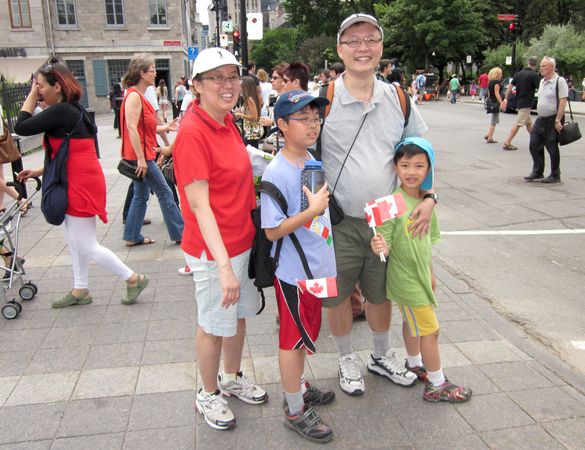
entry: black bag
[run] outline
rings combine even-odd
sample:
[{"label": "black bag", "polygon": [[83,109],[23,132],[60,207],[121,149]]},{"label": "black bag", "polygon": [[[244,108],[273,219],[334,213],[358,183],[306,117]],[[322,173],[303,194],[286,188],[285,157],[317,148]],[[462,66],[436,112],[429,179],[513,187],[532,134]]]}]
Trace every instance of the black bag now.
[{"label": "black bag", "polygon": [[68,186],[67,177],[67,162],[69,151],[69,143],[72,135],[82,122],[84,115],[83,109],[74,128],[67,135],[63,140],[56,152],[55,157],[51,159],[52,151],[48,136],[45,134],[44,138],[45,146],[45,153],[44,168],[42,180],[42,187],[41,210],[47,222],[53,225],[60,225],[63,223],[68,205],[68,197],[67,190]]},{"label": "black bag", "polygon": [[500,110],[500,104],[496,101],[498,100],[493,100],[489,97],[486,103],[486,112],[487,114],[498,113]]},{"label": "black bag", "polygon": [[138,181],[143,181],[143,178],[136,174],[137,165],[137,161],[121,159],[117,167],[119,173],[133,180]]},{"label": "black bag", "polygon": [[[570,100],[567,98],[570,114],[571,122],[564,123],[562,131],[559,133],[558,138],[559,145],[563,146],[579,140],[582,136],[577,122],[574,122]],[[559,101],[558,86],[558,79],[555,88],[556,92],[557,106]]]},{"label": "black bag", "polygon": [[329,200],[329,206],[330,220],[332,225],[337,225],[343,220],[345,216],[341,206],[339,204],[335,198],[333,194],[331,194]]},{"label": "black bag", "polygon": [[165,179],[169,180],[171,183],[176,184],[176,181],[174,173],[174,163],[172,155],[171,157],[166,157],[163,161],[160,167],[162,173]]},{"label": "black bag", "polygon": [[[265,297],[262,289],[270,287],[274,285],[274,278],[284,238],[278,239],[274,257],[272,257],[271,253],[273,242],[269,240],[261,226],[261,206],[259,205],[251,211],[252,219],[255,229],[255,234],[251,250],[248,268],[248,274],[249,278],[254,280],[254,284],[258,289],[260,293],[262,301],[262,305],[257,314],[261,313],[265,306]],[[283,212],[288,218],[288,205],[284,196],[281,192],[274,184],[267,181],[262,181],[257,191],[258,195],[262,193],[269,195],[276,201]],[[297,250],[306,273],[309,279],[313,279],[306,257],[295,234],[291,232],[288,236]]]}]

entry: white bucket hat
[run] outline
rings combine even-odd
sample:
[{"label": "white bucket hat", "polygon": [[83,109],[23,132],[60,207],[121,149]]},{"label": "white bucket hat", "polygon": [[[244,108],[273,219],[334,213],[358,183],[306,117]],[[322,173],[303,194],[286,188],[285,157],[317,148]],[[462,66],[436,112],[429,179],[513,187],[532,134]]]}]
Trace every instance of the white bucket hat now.
[{"label": "white bucket hat", "polygon": [[241,74],[242,65],[237,60],[233,54],[222,48],[213,47],[206,49],[199,53],[193,64],[192,77],[193,78],[202,73],[227,65],[236,65]]}]

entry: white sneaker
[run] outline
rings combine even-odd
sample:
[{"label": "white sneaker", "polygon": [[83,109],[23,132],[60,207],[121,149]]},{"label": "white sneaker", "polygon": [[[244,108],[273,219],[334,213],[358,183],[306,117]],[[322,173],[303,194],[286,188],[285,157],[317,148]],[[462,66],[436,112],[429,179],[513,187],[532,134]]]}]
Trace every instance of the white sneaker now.
[{"label": "white sneaker", "polygon": [[178,274],[184,276],[191,276],[192,274],[192,272],[189,267],[187,263],[185,266],[178,269]]},{"label": "white sneaker", "polygon": [[195,403],[197,411],[204,416],[205,420],[210,427],[220,430],[226,430],[235,427],[236,423],[235,418],[226,401],[219,392],[209,395],[204,393],[202,388],[197,394]]},{"label": "white sneaker", "polygon": [[227,382],[222,380],[222,374],[218,374],[218,385],[222,394],[229,397],[232,396],[237,398],[248,404],[260,404],[265,402],[268,398],[267,392],[258,386],[255,385],[253,381],[249,380],[241,371],[236,374],[236,380]]},{"label": "white sneaker", "polygon": [[404,386],[412,386],[417,380],[417,375],[410,371],[401,363],[397,362],[394,352],[388,351],[385,357],[378,358],[374,357],[371,353],[367,366],[368,371],[377,375],[386,377],[396,384]]},{"label": "white sneaker", "polygon": [[353,396],[363,395],[365,391],[365,384],[360,369],[357,356],[353,353],[339,357],[339,381],[341,389],[347,394]]}]

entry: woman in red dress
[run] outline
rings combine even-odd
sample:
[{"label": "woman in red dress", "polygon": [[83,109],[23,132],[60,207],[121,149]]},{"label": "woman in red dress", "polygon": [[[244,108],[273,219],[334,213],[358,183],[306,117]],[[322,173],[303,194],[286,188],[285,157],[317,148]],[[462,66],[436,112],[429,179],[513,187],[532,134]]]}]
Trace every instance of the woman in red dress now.
[{"label": "woman in red dress", "polygon": [[[64,234],[71,254],[74,278],[73,283],[73,290],[64,297],[53,302],[53,309],[76,305],[88,304],[93,302],[88,290],[88,278],[89,260],[93,261],[125,280],[127,284],[127,297],[121,300],[125,304],[134,303],[140,293],[148,284],[148,278],[131,270],[111,251],[98,243],[96,237],[96,215],[106,224],[107,220],[106,203],[106,187],[105,180],[96,149],[97,135],[97,126],[79,103],[82,90],[74,76],[64,64],[56,63],[43,66],[32,83],[31,90],[21,109],[15,129],[16,134],[26,136],[44,133],[53,151],[51,157],[54,158],[63,139],[71,133],[67,163],[68,203],[64,224]],[[23,170],[17,177],[21,182],[33,176],[42,176],[45,167],[40,168]],[[44,101],[48,107],[33,117],[33,112],[39,101]],[[80,124],[76,126],[82,113],[84,117]]]}]

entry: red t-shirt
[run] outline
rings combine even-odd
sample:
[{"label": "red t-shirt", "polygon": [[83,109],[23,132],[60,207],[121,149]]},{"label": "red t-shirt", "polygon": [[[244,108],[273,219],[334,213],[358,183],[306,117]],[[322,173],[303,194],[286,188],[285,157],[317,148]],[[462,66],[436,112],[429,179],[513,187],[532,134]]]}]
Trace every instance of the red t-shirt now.
[{"label": "red t-shirt", "polygon": [[142,110],[138,122],[137,127],[142,147],[145,152],[145,158],[147,161],[156,159],[156,154],[153,148],[157,147],[156,132],[157,122],[155,110],[145,97],[136,88],[132,87],[127,90],[123,100],[120,112],[120,123],[122,127],[123,136],[122,149],[122,158],[128,160],[137,160],[136,154],[132,146],[129,133],[125,123],[125,102],[128,96],[131,92],[135,92],[139,94],[142,105]]},{"label": "red t-shirt", "polygon": [[488,75],[484,73],[483,73],[479,76],[479,80],[478,78],[480,88],[484,89],[488,87],[489,81]]},{"label": "red t-shirt", "polygon": [[207,180],[209,188],[209,202],[229,257],[234,257],[251,248],[255,230],[251,218],[251,211],[256,205],[251,166],[247,152],[231,115],[226,115],[223,126],[210,117],[199,105],[199,100],[193,100],[181,122],[174,145],[173,154],[175,175],[181,203],[181,210],[185,223],[181,247],[186,253],[199,258],[204,250],[208,259],[212,260],[213,256],[206,245],[194,214],[189,205],[184,188],[196,180]]}]

